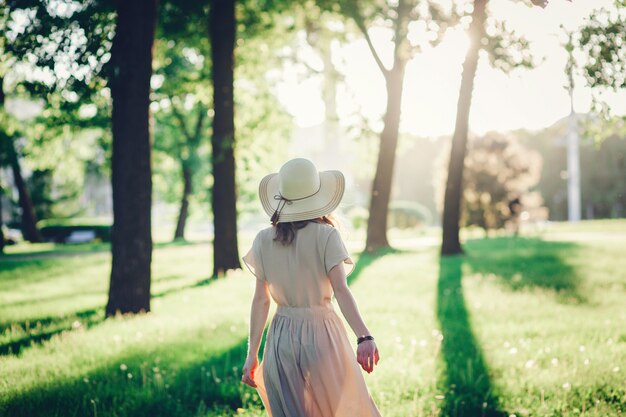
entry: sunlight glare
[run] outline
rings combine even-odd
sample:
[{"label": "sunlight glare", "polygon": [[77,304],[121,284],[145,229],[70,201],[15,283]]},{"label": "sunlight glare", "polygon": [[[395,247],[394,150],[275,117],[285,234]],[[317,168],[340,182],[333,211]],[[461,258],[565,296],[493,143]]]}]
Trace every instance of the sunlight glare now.
[{"label": "sunlight glare", "polygon": [[[475,79],[470,118],[470,131],[479,134],[495,130],[504,131],[522,128],[534,130],[547,127],[569,114],[569,95],[565,88],[565,64],[567,57],[563,47],[563,27],[570,30],[580,26],[594,8],[611,5],[611,0],[578,0],[575,5],[567,2],[551,2],[550,7],[543,9],[513,2],[490,2],[490,9],[493,16],[506,22],[507,27],[517,31],[531,42],[531,50],[538,64],[534,70],[521,69],[505,74],[491,67],[485,53],[482,53]],[[403,94],[401,131],[417,135],[432,137],[453,134],[463,61],[469,42],[466,32],[460,28],[450,30],[437,48],[429,47],[424,35],[427,24],[417,21],[410,26],[410,42],[424,47],[407,65]],[[337,88],[337,108],[340,124],[348,127],[365,118],[370,128],[380,133],[387,98],[384,79],[363,38],[357,35],[354,40],[333,48],[333,61],[340,73],[345,74],[344,83]],[[310,127],[323,123],[325,116],[321,75],[315,74],[305,78],[292,66],[284,67],[278,87],[278,98],[295,118],[295,123],[302,127]],[[369,33],[383,63],[390,69],[393,56],[392,32],[383,28],[371,28]],[[574,95],[575,111],[588,113],[592,102],[590,89],[584,87],[585,80],[577,75]],[[626,114],[626,93],[604,93],[614,115]],[[317,61],[316,52],[309,47],[301,55],[312,63]]]}]

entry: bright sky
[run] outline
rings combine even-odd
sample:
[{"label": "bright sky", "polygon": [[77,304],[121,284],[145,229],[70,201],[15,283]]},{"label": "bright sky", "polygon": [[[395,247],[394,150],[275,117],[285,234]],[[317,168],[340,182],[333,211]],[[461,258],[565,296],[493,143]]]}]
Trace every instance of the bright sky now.
[{"label": "bright sky", "polygon": [[[564,0],[551,0],[548,8],[529,7],[522,2],[504,1],[490,1],[490,9],[494,16],[504,18],[508,24],[532,42],[531,49],[541,63],[534,70],[517,70],[508,75],[491,68],[487,59],[481,61],[476,75],[469,129],[479,134],[491,130],[509,130],[518,128],[539,129],[548,126],[569,113],[569,96],[564,87],[566,80],[564,70],[567,57],[563,47],[563,32],[560,25],[570,30],[579,27],[592,10],[604,6],[612,7],[613,0],[575,0],[571,3]],[[401,130],[422,136],[450,135],[453,131],[461,76],[461,68],[467,45],[467,38],[464,32],[453,32],[436,48],[416,56],[407,68],[403,100]],[[359,110],[380,128],[386,101],[386,93],[383,79],[364,41],[360,40],[335,49],[336,64],[346,76],[347,90],[339,93],[338,108],[342,119]],[[299,126],[311,126],[324,122],[324,105],[321,99],[321,76],[302,81],[287,75],[278,88],[279,97]],[[372,29],[370,33],[383,60],[390,67],[392,47],[388,30]],[[590,90],[583,86],[585,80],[577,79],[579,87],[575,90],[574,107],[577,112],[588,112],[591,102]],[[617,114],[626,114],[626,93],[609,98],[612,110]]]}]

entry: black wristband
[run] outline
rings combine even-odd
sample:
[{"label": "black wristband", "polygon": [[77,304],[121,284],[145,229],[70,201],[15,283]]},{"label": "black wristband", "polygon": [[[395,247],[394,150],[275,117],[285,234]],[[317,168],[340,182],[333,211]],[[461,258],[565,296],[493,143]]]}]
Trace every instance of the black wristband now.
[{"label": "black wristband", "polygon": [[370,335],[365,335],[367,336],[362,336],[357,338],[357,344],[359,344],[366,340],[374,340],[374,337]]}]

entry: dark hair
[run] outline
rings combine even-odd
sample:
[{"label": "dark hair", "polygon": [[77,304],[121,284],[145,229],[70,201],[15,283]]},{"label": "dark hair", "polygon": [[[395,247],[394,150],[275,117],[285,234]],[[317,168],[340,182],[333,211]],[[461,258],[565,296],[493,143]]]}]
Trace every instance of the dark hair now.
[{"label": "dark hair", "polygon": [[335,227],[335,220],[331,214],[313,219],[300,221],[276,223],[275,228],[275,234],[274,241],[277,241],[284,245],[288,245],[292,243],[295,238],[297,230],[299,230],[305,227],[310,223],[321,223],[331,225],[329,226]]}]

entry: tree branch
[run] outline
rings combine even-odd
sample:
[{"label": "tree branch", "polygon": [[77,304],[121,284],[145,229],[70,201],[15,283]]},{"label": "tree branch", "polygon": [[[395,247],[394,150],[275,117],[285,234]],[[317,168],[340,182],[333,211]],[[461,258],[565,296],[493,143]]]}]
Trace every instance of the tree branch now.
[{"label": "tree branch", "polygon": [[317,69],[312,66],[308,63],[305,61],[303,60],[299,63],[305,66],[306,68],[307,69],[314,74],[318,75],[323,73],[323,71]]},{"label": "tree branch", "polygon": [[194,141],[193,140],[193,138],[187,129],[187,125],[185,120],[183,116],[177,108],[173,101],[174,100],[170,100],[172,111],[172,113],[178,122],[180,128],[188,142]]},{"label": "tree branch", "polygon": [[357,26],[364,36],[371,53],[376,62],[384,77],[387,78],[390,71],[386,68],[381,59],[373,44],[368,32],[365,22],[358,9],[357,1],[351,1],[348,13],[349,13],[355,22]]},{"label": "tree branch", "polygon": [[202,130],[204,126],[204,120],[206,115],[206,111],[203,105],[199,101],[198,106],[198,113],[197,117],[196,126],[193,139],[194,139],[193,144],[195,148],[200,140],[202,134]]}]

